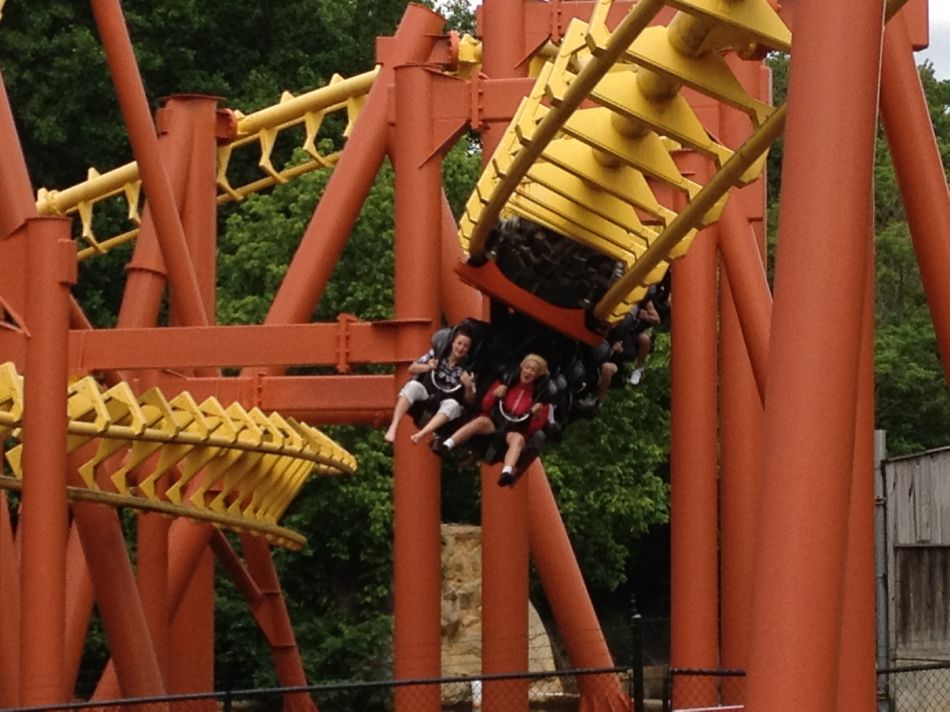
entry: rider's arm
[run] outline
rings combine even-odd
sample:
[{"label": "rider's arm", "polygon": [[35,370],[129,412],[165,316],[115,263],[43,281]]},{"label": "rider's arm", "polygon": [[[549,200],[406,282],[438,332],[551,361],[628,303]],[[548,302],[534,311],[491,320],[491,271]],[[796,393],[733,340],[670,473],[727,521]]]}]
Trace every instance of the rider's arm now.
[{"label": "rider's arm", "polygon": [[486,392],[482,400],[482,412],[488,414],[492,409],[497,399],[504,397],[504,394],[498,395],[498,389],[504,387],[501,381],[495,381]]},{"label": "rider's arm", "polygon": [[525,433],[525,439],[528,440],[537,432],[543,428],[548,421],[550,405],[545,403],[536,403],[535,405],[541,407],[536,409],[532,408],[533,413],[527,430]]},{"label": "rider's arm", "polygon": [[408,366],[408,370],[410,374],[415,375],[426,373],[435,370],[438,364],[438,361],[435,357],[434,350],[429,350],[415,361]]},{"label": "rider's arm", "polygon": [[470,403],[474,402],[476,394],[474,379],[474,375],[468,371],[463,371],[462,375],[460,379],[464,390],[464,397],[467,402]]}]

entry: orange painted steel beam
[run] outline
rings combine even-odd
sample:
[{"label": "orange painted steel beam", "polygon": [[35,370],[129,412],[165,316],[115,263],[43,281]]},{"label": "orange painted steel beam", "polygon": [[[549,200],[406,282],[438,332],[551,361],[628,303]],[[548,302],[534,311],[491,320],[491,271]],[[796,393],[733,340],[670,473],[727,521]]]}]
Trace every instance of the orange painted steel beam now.
[{"label": "orange painted steel beam", "polygon": [[[481,637],[483,675],[524,672],[528,669],[528,567],[529,537],[528,494],[533,484],[530,477],[523,477],[511,488],[496,485],[502,467],[482,465],[481,470],[482,589],[482,614]],[[482,693],[484,708],[528,712],[528,680],[508,680],[484,681]]]},{"label": "orange painted steel beam", "polygon": [[[719,222],[717,232],[720,261],[719,340],[719,366],[720,610],[720,666],[741,670],[747,667],[754,553],[755,514],[762,458],[764,376],[766,367],[771,313],[771,295],[764,270],[766,193],[764,177],[733,193]],[[763,102],[770,100],[771,71],[761,65],[737,61],[732,54],[726,59],[748,92]],[[720,108],[718,134],[727,146],[742,145],[750,130],[748,119],[734,108]],[[722,688],[722,703],[742,703],[743,691],[727,684]],[[737,247],[743,260],[736,264],[734,252]]]},{"label": "orange painted steel beam", "polygon": [[[876,657],[875,504],[875,395],[874,351],[875,315],[875,269],[873,248],[867,251],[867,263],[858,376],[857,409],[854,438],[853,472],[851,482],[844,592],[844,602],[841,619],[841,649],[845,653],[839,656],[837,701],[839,710],[856,709],[875,709],[877,693]],[[873,215],[869,220],[869,227],[873,225]],[[868,237],[873,240],[873,227]]]},{"label": "orange painted steel beam", "polygon": [[94,600],[93,587],[75,520],[70,527],[67,549],[66,577],[67,585],[66,608],[65,655],[64,673],[67,690],[75,690],[90,623]]},{"label": "orange painted steel beam", "polygon": [[455,265],[459,263],[463,256],[460,244],[457,238],[458,227],[443,191],[441,203],[440,282],[440,304],[448,322],[457,323],[468,316],[484,320],[487,310],[486,300],[482,294],[456,278],[454,271]]},{"label": "orange painted steel beam", "polygon": [[[763,408],[733,300],[732,281],[723,273],[720,282],[719,412],[720,464],[720,590],[721,610],[720,655],[722,668],[745,669],[748,663],[748,648],[754,554],[755,513],[762,458]],[[726,686],[724,703],[740,703],[739,691]]]},{"label": "orange painted steel beam", "polygon": [[[400,65],[395,68],[394,114],[396,120],[390,150],[395,176],[395,313],[397,318],[429,320],[430,330],[438,323],[440,258],[438,232],[433,240],[432,229],[441,230],[441,155],[433,153],[435,137],[432,122],[434,105],[432,73],[423,66]],[[440,643],[441,637],[440,463],[427,448],[412,446],[403,427],[395,443],[394,472],[394,539],[393,564],[394,610],[394,674],[396,678],[437,677],[441,671]],[[436,685],[418,689],[398,688],[395,693],[396,710],[420,709],[435,710],[441,709],[441,689]],[[410,332],[401,333],[399,347],[422,354],[428,347],[428,340]],[[406,365],[396,369],[396,382],[402,384],[409,376]],[[396,388],[388,392],[394,401]]]},{"label": "orange painted steel beam", "polygon": [[[481,470],[482,578],[482,673],[520,672],[527,669],[528,537],[527,499],[530,482],[524,478],[513,488],[499,488],[496,483],[500,468],[483,466]],[[494,79],[510,79],[528,76],[528,65],[523,35],[526,1],[484,0],[482,7],[483,72]],[[487,709],[528,710],[528,686],[525,680],[486,682],[483,686],[483,701]],[[508,119],[501,121],[486,121],[481,132],[484,161],[491,156],[508,123]],[[494,263],[487,264],[476,272],[479,277],[495,273]],[[456,270],[471,275],[477,269],[460,263]],[[504,294],[483,289],[481,283],[475,285],[484,292],[497,298]]]},{"label": "orange painted steel beam", "polygon": [[[431,327],[423,320],[412,319],[383,322],[359,322],[346,320],[336,323],[284,325],[255,325],[110,329],[74,331],[70,333],[70,369],[76,372],[122,369],[153,369],[157,368],[274,365],[330,365],[345,371],[355,364],[410,362],[419,356],[400,346],[407,331],[415,338],[428,339]],[[0,346],[15,341],[15,337],[0,334]]]},{"label": "orange painted steel beam", "polygon": [[[563,637],[571,665],[575,668],[613,668],[614,662],[603,635],[548,479],[542,465],[536,461],[521,479],[530,481],[528,496],[529,540],[531,556],[559,631]],[[581,709],[630,710],[630,702],[615,676],[585,676],[578,677],[582,698]]]},{"label": "orange painted steel beam", "polygon": [[388,50],[386,60],[368,96],[343,153],[309,223],[267,316],[265,324],[283,324],[309,321],[348,239],[349,234],[385,155],[388,129],[388,101],[393,79],[394,65],[422,61],[427,58],[442,30],[444,20],[438,14],[419,5],[409,4],[394,36],[387,44]]},{"label": "orange painted steel beam", "polygon": [[[274,563],[268,542],[262,538],[243,533],[240,539],[248,572],[257,584],[262,594],[260,602],[252,608],[251,612],[264,635],[271,653],[277,678],[281,687],[305,687],[308,683]],[[289,712],[316,712],[316,705],[306,692],[283,695],[283,708]],[[204,564],[213,569],[210,560]]]},{"label": "orange painted steel beam", "polygon": [[189,325],[202,325],[209,323],[208,316],[203,304],[194,265],[190,258],[182,224],[179,218],[173,191],[158,150],[158,140],[119,0],[92,0],[91,5],[112,77],[134,155],[138,164],[146,194],[151,205],[158,238],[171,283],[170,301]]},{"label": "orange painted steel beam", "polygon": [[881,112],[913,242],[921,277],[924,285],[946,379],[950,383],[950,245],[947,240],[950,230],[950,194],[928,109],[902,12],[889,23],[885,31],[881,85]]},{"label": "orange painted steel beam", "polygon": [[23,483],[17,536],[21,544],[20,585],[20,703],[27,706],[53,704],[64,701],[64,662],[66,545],[68,532],[68,509],[66,495],[66,433],[68,293],[76,277],[75,251],[69,236],[69,221],[61,218],[30,218],[18,238],[27,241],[27,264],[29,272],[27,314],[30,336],[26,357],[23,427]]},{"label": "orange painted steel beam", "polygon": [[603,336],[588,329],[584,310],[557,307],[514,284],[501,273],[494,260],[489,260],[478,267],[466,262],[459,262],[454,269],[459,278],[493,298],[506,303],[515,302],[518,310],[533,319],[589,345],[597,345],[603,340]]},{"label": "orange painted steel beam", "polygon": [[37,217],[29,175],[17,132],[7,94],[0,75],[0,153],[4,158],[0,163],[0,257],[5,269],[5,277],[0,287],[0,325],[6,320],[23,325],[26,307],[26,242],[21,239],[9,238],[28,218]]},{"label": "orange painted steel beam", "polygon": [[[673,273],[671,331],[671,451],[670,455],[671,607],[671,666],[712,669],[718,665],[718,607],[717,416],[716,249],[715,232],[708,230],[697,235],[688,254],[678,261]],[[683,156],[683,169],[689,173],[702,174],[709,170],[707,159],[696,154]],[[689,699],[693,705],[714,704],[714,683],[700,691],[694,689]]]},{"label": "orange painted steel beam", "polygon": [[[92,580],[97,604],[123,695],[129,697],[160,695],[167,693],[152,643],[144,611],[140,601],[117,510],[91,503],[73,502],[72,509]],[[72,472],[73,485],[82,485],[78,473]]]},{"label": "orange painted steel beam", "polygon": [[5,603],[5,617],[3,625],[0,625],[0,707],[19,707],[20,649],[20,623],[21,611],[19,590],[20,586],[19,568],[8,499],[5,491],[0,490],[0,597]]},{"label": "orange painted steel beam", "polygon": [[[438,325],[440,257],[438,246],[441,221],[441,155],[433,153],[435,138],[432,119],[435,102],[433,76],[427,67],[404,65],[395,67],[394,113],[396,121],[390,149],[395,175],[395,313],[397,318],[428,320],[431,329]],[[408,441],[406,428],[401,428],[395,444],[394,481],[394,673],[396,678],[437,677],[441,671],[440,643],[441,639],[440,463],[427,448],[414,446]],[[397,689],[396,709],[441,709],[440,687],[428,686],[418,690]],[[420,354],[428,349],[428,337],[404,331],[399,337],[400,348]],[[406,365],[396,370],[397,385],[409,378]],[[394,400],[396,387],[387,394]]]},{"label": "orange painted steel beam", "polygon": [[835,710],[856,406],[857,379],[869,241],[880,50],[884,15],[883,2],[855,4],[838,0],[801,0],[795,13],[795,58],[789,74],[789,95],[765,418],[765,461],[758,517],[753,609],[746,703],[750,711],[791,712],[805,709],[826,712]]},{"label": "orange painted steel beam", "polygon": [[764,401],[772,298],[767,279],[764,262],[751,225],[744,214],[739,196],[733,196],[720,217],[718,232],[718,246],[724,269],[729,278],[731,294],[737,314],[741,337],[751,365],[756,387],[760,401]]}]

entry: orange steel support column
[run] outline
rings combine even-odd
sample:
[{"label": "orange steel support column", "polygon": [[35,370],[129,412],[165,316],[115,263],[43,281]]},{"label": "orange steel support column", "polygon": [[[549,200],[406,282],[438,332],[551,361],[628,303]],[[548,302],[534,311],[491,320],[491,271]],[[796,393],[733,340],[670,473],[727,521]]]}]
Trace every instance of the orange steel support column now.
[{"label": "orange steel support column", "polygon": [[66,579],[67,585],[65,647],[65,686],[67,690],[75,690],[91,617],[94,600],[94,595],[90,575],[82,549],[82,544],[74,521],[70,528],[67,546],[67,562]]},{"label": "orange steel support column", "polygon": [[881,86],[881,111],[922,279],[926,293],[946,379],[950,382],[950,241],[950,201],[945,174],[907,30],[904,18],[899,13],[887,26],[885,33]]},{"label": "orange steel support column", "polygon": [[166,267],[170,277],[170,301],[180,312],[187,325],[204,325],[209,322],[201,298],[194,266],[190,258],[170,182],[160,159],[157,137],[120,4],[117,0],[92,0],[91,4],[130,140],[153,216]]},{"label": "orange steel support column", "polygon": [[20,645],[20,598],[19,594],[20,580],[11,519],[8,508],[9,504],[5,490],[0,490],[0,600],[4,601],[4,616],[0,623],[0,707],[19,707]]},{"label": "orange steel support column", "polygon": [[746,699],[749,712],[835,711],[850,487],[853,460],[857,378],[869,240],[870,184],[874,155],[879,59],[883,25],[883,2],[852,3],[841,0],[801,0],[795,12],[795,59],[791,65],[775,290],[770,346],[765,421],[765,466],[758,514],[752,628]]},{"label": "orange steel support column", "polygon": [[[718,244],[720,259],[720,356],[719,373],[720,435],[720,666],[741,670],[747,667],[754,553],[755,512],[761,475],[765,380],[772,300],[765,270],[764,217],[766,213],[765,177],[732,194],[718,225]],[[727,56],[731,67],[751,94],[762,100],[770,99],[770,71],[761,64],[737,60],[734,55]],[[728,146],[740,146],[752,130],[747,117],[733,108],[721,106],[719,125],[721,138]],[[731,679],[722,680],[722,703],[742,703],[744,690]]]},{"label": "orange steel support column", "polygon": [[401,64],[424,61],[441,33],[445,20],[435,12],[416,4],[409,4],[394,37],[387,41],[383,66],[368,96],[343,153],[309,223],[265,320],[267,324],[307,322],[321,299],[327,282],[341,255],[351,230],[386,153],[389,90],[393,82],[393,67]]},{"label": "orange steel support column", "polygon": [[27,242],[28,283],[27,322],[30,332],[26,358],[23,428],[23,485],[18,535],[21,545],[20,703],[27,706],[61,703],[69,697],[64,685],[65,578],[68,513],[66,494],[67,351],[70,284],[75,281],[75,249],[69,233],[69,220],[61,218],[34,218],[27,221],[24,238]]},{"label": "orange steel support column", "polygon": [[484,319],[487,311],[486,301],[480,292],[462,282],[454,272],[455,265],[461,260],[463,255],[458,239],[458,227],[447,200],[443,192],[441,203],[441,256],[440,301],[447,320],[451,323],[456,323],[467,317]]},{"label": "orange steel support column", "polygon": [[0,242],[22,225],[27,218],[36,216],[35,201],[28,172],[8,98],[0,75],[0,155],[4,156],[0,164]]},{"label": "orange steel support column", "polygon": [[[732,280],[723,272],[720,287],[720,410],[721,470],[720,474],[721,552],[721,665],[727,668],[744,669],[748,662],[748,645],[753,573],[755,516],[759,474],[761,470],[763,409],[733,299]],[[724,702],[741,702],[737,692],[724,683]],[[736,280],[746,279],[737,275]]]},{"label": "orange steel support column", "polygon": [[[528,671],[528,532],[529,528],[527,511],[530,487],[534,486],[530,476],[522,477],[512,489],[497,486],[500,466],[483,466],[481,470],[482,582],[482,671],[486,674],[524,672]],[[483,704],[487,710],[528,711],[528,681],[520,680],[485,681],[483,688]]]},{"label": "orange steel support column", "polygon": [[[715,668],[718,664],[718,614],[717,443],[716,248],[715,235],[707,231],[696,237],[687,256],[678,261],[673,269],[671,372],[671,664],[675,667]],[[689,696],[693,706],[714,702],[714,685],[702,694]],[[686,159],[695,172],[707,170],[704,157],[692,153]]]},{"label": "orange steel support column", "polygon": [[[839,656],[838,710],[875,710],[877,686],[876,663],[875,502],[874,484],[875,472],[874,405],[875,376],[874,371],[874,337],[875,319],[874,296],[875,273],[873,247],[868,253],[868,262],[858,378],[857,411],[850,506],[841,637],[841,649],[845,653]],[[873,218],[869,222],[869,239],[873,239]]]},{"label": "orange steel support column", "polygon": [[[483,38],[483,54],[482,71],[492,79],[510,78],[527,76],[528,70],[524,46],[525,0],[483,0],[481,8],[481,21],[478,35]],[[508,120],[487,122],[481,133],[483,148],[483,159],[487,162],[508,125]]]},{"label": "orange steel support column", "polygon": [[[264,537],[243,533],[240,538],[247,568],[263,595],[260,603],[252,612],[268,643],[279,684],[283,687],[302,687],[308,684],[297,644],[268,542]],[[285,712],[315,712],[316,706],[308,694],[288,694],[282,699]],[[213,571],[213,560],[206,555],[201,567]],[[207,661],[213,665],[213,656]],[[207,632],[213,635],[213,627]],[[205,580],[213,581],[213,577]]]},{"label": "orange steel support column", "polygon": [[[129,697],[159,695],[166,692],[143,609],[141,605],[118,514],[115,509],[91,503],[78,502],[73,505],[74,516],[91,575],[97,603],[122,695]],[[78,485],[80,481],[77,473],[71,483]]]},{"label": "orange steel support column", "polygon": [[[179,96],[170,98],[160,115],[176,143],[187,145],[189,152],[169,151],[170,160],[164,161],[169,174],[175,177],[174,191],[183,197],[177,201],[191,262],[194,266],[204,313],[211,324],[215,321],[216,257],[216,175],[217,163],[216,116],[217,100],[211,97]],[[139,563],[139,587],[149,602],[152,630],[164,619],[166,626],[160,636],[161,643],[175,651],[188,650],[190,654],[170,656],[166,675],[170,692],[208,691],[214,689],[214,560],[207,552],[199,564],[179,609],[172,615],[167,609],[167,551],[168,521],[147,514],[148,520],[140,518],[139,542],[148,549],[145,569]],[[168,318],[172,325],[187,325],[187,316],[173,300]],[[301,672],[294,682],[305,685],[305,680]],[[219,375],[218,369],[206,369],[203,373]]]},{"label": "orange steel support column", "polygon": [[[192,692],[205,692],[214,690],[214,579],[215,573],[213,552],[207,548],[196,570],[190,578],[188,586],[177,612],[169,623],[168,637],[174,641],[170,649],[175,651],[166,675],[166,684],[169,694],[186,694]],[[217,704],[209,700],[196,704],[194,700],[188,706],[211,711],[217,710]],[[291,707],[284,707],[289,712]]]},{"label": "orange steel support column", "polygon": [[[440,233],[441,217],[441,155],[431,155],[434,140],[432,134],[432,76],[426,67],[406,65],[395,68],[395,124],[391,154],[395,171],[395,309],[396,319],[426,319],[437,325],[439,314]],[[438,677],[441,671],[440,483],[439,462],[425,447],[412,446],[407,437],[407,426],[403,423],[395,447],[394,524],[395,678]],[[441,709],[441,696],[438,684],[420,689],[396,688],[397,709]],[[408,342],[404,351],[423,353],[428,347],[428,339],[422,331],[402,331],[399,338]],[[409,377],[406,366],[398,366],[396,382],[401,385]]]},{"label": "orange steel support column", "polygon": [[[531,484],[528,496],[529,539],[531,555],[541,583],[568,652],[571,666],[575,668],[602,668],[613,667],[614,663],[604,638],[549,482],[541,464],[537,462],[532,465],[523,479],[530,479]],[[616,676],[585,676],[578,677],[582,697],[581,710],[630,710],[630,703]]]},{"label": "orange steel support column", "polygon": [[[185,175],[184,200],[177,201],[186,240],[198,282],[198,288],[208,323],[214,323],[216,314],[217,206],[217,98],[208,96],[180,95],[169,98],[161,112],[169,117],[170,130],[184,132],[191,149]],[[187,325],[185,319],[177,316],[173,311],[171,315],[173,323]]]},{"label": "orange steel support column", "polygon": [[772,301],[762,256],[756,243],[756,236],[744,213],[743,206],[744,194],[740,192],[731,198],[720,219],[718,245],[723,267],[728,277],[732,303],[736,313],[740,330],[737,335],[743,348],[747,353],[760,403],[764,400],[768,346]]}]

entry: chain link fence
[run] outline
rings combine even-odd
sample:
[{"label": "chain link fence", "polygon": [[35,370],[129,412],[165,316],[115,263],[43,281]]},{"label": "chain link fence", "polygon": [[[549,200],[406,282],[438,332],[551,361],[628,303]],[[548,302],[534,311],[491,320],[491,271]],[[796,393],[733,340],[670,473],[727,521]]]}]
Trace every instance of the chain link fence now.
[{"label": "chain link fence", "polygon": [[[743,708],[746,678],[744,670],[716,669],[686,669],[644,665],[636,642],[634,659],[631,667],[381,681],[336,683],[295,688],[272,688],[102,701],[80,701],[59,706],[0,708],[0,712],[38,712],[42,710],[66,710],[107,712],[112,709],[139,712],[315,712],[392,712],[431,712],[435,710],[458,712],[569,712],[600,708],[614,712],[740,712]],[[950,712],[950,661],[878,670],[878,712]]]},{"label": "chain link fence", "polygon": [[878,670],[879,696],[879,712],[944,712],[950,709],[950,660],[936,663],[897,667]]}]

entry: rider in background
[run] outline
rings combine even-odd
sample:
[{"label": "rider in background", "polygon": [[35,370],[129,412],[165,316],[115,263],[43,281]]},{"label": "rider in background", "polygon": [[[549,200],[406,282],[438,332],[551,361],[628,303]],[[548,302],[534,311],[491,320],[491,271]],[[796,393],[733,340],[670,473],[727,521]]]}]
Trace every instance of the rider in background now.
[{"label": "rider in background", "polygon": [[535,389],[539,378],[548,374],[548,365],[544,358],[536,354],[529,354],[522,359],[517,380],[510,387],[498,379],[490,386],[482,401],[482,414],[462,426],[441,444],[444,452],[462,444],[475,435],[488,435],[503,429],[507,446],[503,461],[503,468],[498,484],[504,486],[514,484],[514,469],[525,447],[527,441],[547,423],[550,406],[537,400]]},{"label": "rider in background", "polygon": [[[472,335],[462,326],[455,331],[448,357],[438,359],[434,349],[429,350],[408,367],[409,372],[415,377],[406,383],[399,394],[395,406],[392,420],[384,436],[385,440],[391,443],[395,441],[398,425],[414,403],[427,399],[440,396],[437,390],[426,386],[427,379],[434,379],[444,390],[452,390],[461,385],[463,390],[461,396],[468,403],[474,402],[475,394],[474,375],[463,367],[472,345]],[[415,445],[428,434],[462,415],[464,408],[456,397],[445,397],[440,399],[438,410],[424,427],[409,438]]]}]

